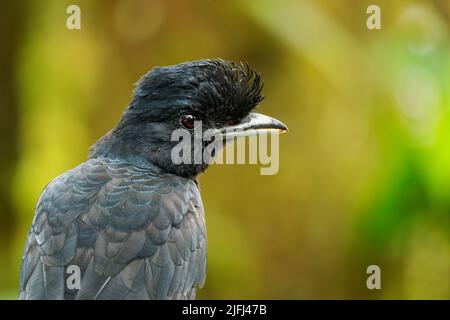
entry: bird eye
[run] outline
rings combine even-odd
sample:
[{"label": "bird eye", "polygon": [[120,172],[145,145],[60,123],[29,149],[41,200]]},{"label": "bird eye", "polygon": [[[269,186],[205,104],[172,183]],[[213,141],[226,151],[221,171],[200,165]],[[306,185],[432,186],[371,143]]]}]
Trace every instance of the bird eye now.
[{"label": "bird eye", "polygon": [[191,114],[185,114],[181,116],[179,121],[182,126],[187,129],[190,130],[194,129],[194,128],[196,124],[195,122],[200,120],[197,117]]}]

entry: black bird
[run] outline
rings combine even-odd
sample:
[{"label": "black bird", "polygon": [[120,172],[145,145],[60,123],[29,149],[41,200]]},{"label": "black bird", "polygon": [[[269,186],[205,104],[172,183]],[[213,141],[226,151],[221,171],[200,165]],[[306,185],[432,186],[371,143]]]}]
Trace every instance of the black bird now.
[{"label": "black bird", "polygon": [[35,215],[25,245],[20,275],[20,299],[195,299],[196,288],[204,284],[206,269],[206,235],[204,211],[198,187],[197,175],[207,168],[208,164],[174,164],[171,158],[171,150],[179,142],[171,140],[171,133],[178,128],[188,129],[191,135],[198,120],[204,129],[217,129],[227,141],[227,129],[242,130],[246,135],[264,130],[288,130],[280,121],[250,111],[263,99],[261,95],[262,82],[259,74],[246,65],[215,59],[208,59],[155,68],[143,76],[138,82],[132,99],[116,127],[103,137],[92,147],[88,160],[51,181],[42,193],[35,209]]}]

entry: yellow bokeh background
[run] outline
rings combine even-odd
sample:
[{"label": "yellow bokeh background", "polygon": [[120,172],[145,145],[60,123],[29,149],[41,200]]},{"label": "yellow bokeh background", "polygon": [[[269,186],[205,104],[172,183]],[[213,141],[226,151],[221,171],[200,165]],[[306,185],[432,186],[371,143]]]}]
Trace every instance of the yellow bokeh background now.
[{"label": "yellow bokeh background", "polygon": [[[90,146],[116,124],[129,100],[134,84],[140,76],[154,66],[174,64],[189,60],[218,57],[236,61],[246,61],[263,75],[265,99],[257,110],[280,119],[288,125],[290,132],[280,137],[280,169],[277,175],[261,177],[258,165],[213,165],[200,179],[208,229],[208,269],[205,287],[198,292],[198,298],[219,299],[398,298],[450,299],[450,2],[444,0],[426,1],[262,0],[228,1],[197,0],[193,1],[170,0],[36,1],[3,1],[0,5],[0,104],[1,146],[0,167],[3,179],[0,188],[0,299],[17,298],[20,260],[25,239],[40,192],[51,179],[85,160]],[[368,290],[366,268],[372,264],[380,265],[382,274],[382,290]],[[368,30],[366,9],[371,3],[381,7],[381,30]],[[74,3],[81,8],[81,30],[68,30],[66,8]]]}]

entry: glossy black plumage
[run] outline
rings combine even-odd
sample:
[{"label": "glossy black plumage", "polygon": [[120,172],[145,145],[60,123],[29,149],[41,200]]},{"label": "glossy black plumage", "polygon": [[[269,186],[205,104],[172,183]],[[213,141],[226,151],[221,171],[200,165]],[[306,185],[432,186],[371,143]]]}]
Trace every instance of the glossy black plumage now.
[{"label": "glossy black plumage", "polygon": [[[250,111],[262,100],[260,76],[246,65],[215,59],[189,62],[173,66],[155,68],[142,77],[138,83],[132,99],[119,123],[94,145],[87,161],[51,181],[42,193],[36,207],[35,214],[25,245],[20,276],[20,299],[194,299],[197,287],[204,284],[206,269],[206,237],[205,216],[196,178],[209,164],[175,164],[171,158],[171,150],[177,142],[171,141],[171,133],[180,127],[179,117],[187,113],[194,113],[203,123],[203,130],[211,128],[224,129],[231,118],[234,124],[251,119],[241,127],[249,130],[249,123],[259,130],[266,128],[286,129],[284,125],[268,117],[247,117]],[[68,286],[69,270],[74,266],[80,269],[80,289]]]},{"label": "glossy black plumage", "polygon": [[[193,180],[163,173],[157,168],[140,168],[113,161],[92,159],[53,180],[44,191],[38,203],[34,220],[27,240],[21,274],[20,298],[25,299],[173,299],[194,298],[196,285],[202,285],[205,277],[206,243],[204,212],[197,185]],[[69,291],[65,284],[64,268],[70,265],[80,266],[83,275],[80,290]]]}]

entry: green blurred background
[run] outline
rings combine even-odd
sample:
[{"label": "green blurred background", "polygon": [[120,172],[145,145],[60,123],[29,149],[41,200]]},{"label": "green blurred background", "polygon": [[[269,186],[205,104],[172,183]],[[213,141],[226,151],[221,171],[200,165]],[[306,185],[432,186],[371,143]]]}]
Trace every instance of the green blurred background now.
[{"label": "green blurred background", "polygon": [[[257,165],[214,165],[200,178],[207,217],[208,239],[208,273],[205,287],[199,291],[198,298],[272,299],[339,298],[450,298],[450,1],[383,1],[291,0],[211,1],[152,0],[58,1],[6,1],[0,2],[0,173],[0,298],[17,298],[20,260],[25,239],[40,192],[51,179],[85,160],[89,146],[116,124],[128,102],[135,81],[151,67],[208,57],[247,61],[263,74],[265,99],[258,110],[283,120],[291,131],[280,137],[280,172],[275,176],[261,176]],[[381,266],[382,290],[366,289],[366,267],[372,264]],[[366,9],[370,3],[381,6],[382,30],[368,30]],[[81,30],[68,30],[66,9],[71,3],[81,6]]]}]

